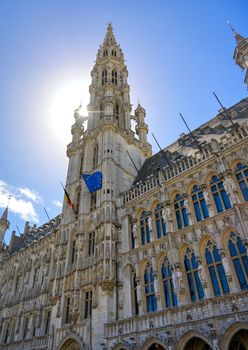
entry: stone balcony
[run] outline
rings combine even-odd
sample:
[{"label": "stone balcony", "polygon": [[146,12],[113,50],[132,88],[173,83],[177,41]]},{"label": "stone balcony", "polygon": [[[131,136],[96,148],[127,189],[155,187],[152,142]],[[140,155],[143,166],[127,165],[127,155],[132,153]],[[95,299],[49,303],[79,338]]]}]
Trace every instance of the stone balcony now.
[{"label": "stone balcony", "polygon": [[20,341],[14,342],[13,342],[10,344],[1,344],[1,349],[10,350],[18,350],[23,349],[27,350],[36,349],[42,350],[43,348],[44,350],[48,348],[48,335],[44,336],[35,337],[31,339],[25,339]]},{"label": "stone balcony", "polygon": [[[201,164],[205,161],[211,159],[211,157],[214,157],[214,152],[212,148],[210,143],[205,143],[207,144],[201,146],[202,150],[201,152],[199,151],[195,152],[194,156],[190,156],[176,161],[171,167],[168,166],[162,169],[162,173],[163,181],[157,176],[151,176],[145,183],[141,183],[127,191],[122,194],[122,198],[123,204],[129,203],[153,190],[157,187],[164,181],[166,182],[180,175],[194,167]],[[248,126],[244,124],[243,126],[235,129],[232,132],[222,135],[219,141],[219,149],[223,151],[229,148],[238,144],[243,140],[248,140]]]},{"label": "stone balcony", "polygon": [[248,315],[248,291],[244,291],[203,300],[196,303],[192,303],[185,305],[171,308],[167,308],[157,312],[144,314],[139,316],[133,316],[129,318],[110,323],[105,325],[105,338],[109,341],[124,341],[138,334],[144,334],[151,331],[151,329],[155,332],[170,330],[172,326],[174,330],[181,327],[190,327],[194,324],[209,323],[213,322],[211,321],[230,317],[238,319]]}]

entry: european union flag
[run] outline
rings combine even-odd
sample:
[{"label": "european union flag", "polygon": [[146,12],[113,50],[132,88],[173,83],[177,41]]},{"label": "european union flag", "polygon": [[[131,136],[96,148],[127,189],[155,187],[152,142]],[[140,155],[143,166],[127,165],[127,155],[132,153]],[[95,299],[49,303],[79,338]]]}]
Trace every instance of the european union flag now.
[{"label": "european union flag", "polygon": [[98,171],[92,174],[82,174],[82,176],[88,188],[90,193],[92,193],[102,188],[102,179],[103,177],[102,172]]}]

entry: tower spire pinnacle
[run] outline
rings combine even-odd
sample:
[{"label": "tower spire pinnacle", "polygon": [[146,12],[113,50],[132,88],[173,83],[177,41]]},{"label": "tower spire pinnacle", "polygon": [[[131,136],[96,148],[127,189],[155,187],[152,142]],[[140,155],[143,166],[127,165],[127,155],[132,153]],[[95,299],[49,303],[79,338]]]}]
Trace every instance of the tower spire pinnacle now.
[{"label": "tower spire pinnacle", "polygon": [[228,24],[230,28],[233,33],[234,36],[237,43],[240,43],[241,40],[244,39],[239,33],[237,33],[235,29],[230,22],[231,21],[227,21]]}]

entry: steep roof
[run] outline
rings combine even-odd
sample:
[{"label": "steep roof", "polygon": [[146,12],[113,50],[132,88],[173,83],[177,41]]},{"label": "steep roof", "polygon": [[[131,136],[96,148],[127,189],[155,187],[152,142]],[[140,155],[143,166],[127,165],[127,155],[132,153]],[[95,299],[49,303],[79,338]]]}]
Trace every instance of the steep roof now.
[{"label": "steep roof", "polygon": [[[192,157],[195,153],[199,151],[198,145],[202,146],[214,139],[218,141],[227,133],[241,125],[248,122],[248,98],[246,98],[224,111],[225,110],[220,110],[218,115],[193,131],[194,138],[189,134],[183,134],[173,143],[163,149],[164,155],[161,151],[153,155],[145,161],[139,172],[140,176],[138,175],[133,183],[133,187],[143,180],[147,180],[150,176],[155,175],[157,171],[174,165],[178,160]],[[232,121],[231,123],[230,117]]]}]

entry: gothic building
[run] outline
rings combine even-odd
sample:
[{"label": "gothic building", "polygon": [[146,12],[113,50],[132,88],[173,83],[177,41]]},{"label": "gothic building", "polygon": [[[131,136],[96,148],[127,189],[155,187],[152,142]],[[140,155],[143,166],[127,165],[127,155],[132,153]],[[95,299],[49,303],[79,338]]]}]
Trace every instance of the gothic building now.
[{"label": "gothic building", "polygon": [[[90,98],[87,117],[81,115],[80,107],[74,112],[75,122],[71,128],[72,140],[66,149],[69,160],[66,188],[75,210],[64,201],[62,214],[40,227],[30,226],[27,222],[23,235],[17,236],[14,231],[8,246],[2,244],[4,235],[9,226],[8,208],[3,212],[0,222],[0,349],[109,350],[160,350],[225,350],[248,350],[248,97],[227,109],[220,110],[218,115],[189,134],[181,134],[180,138],[157,154],[152,155],[151,146],[147,140],[148,129],[145,110],[139,103],[133,115],[129,96],[128,73],[121,48],[116,40],[110,23],[104,41],[98,50],[96,62],[91,73]],[[243,68],[248,68],[247,40],[236,33],[235,61]],[[92,174],[99,170],[103,175],[102,188],[91,195],[80,174]]]}]

